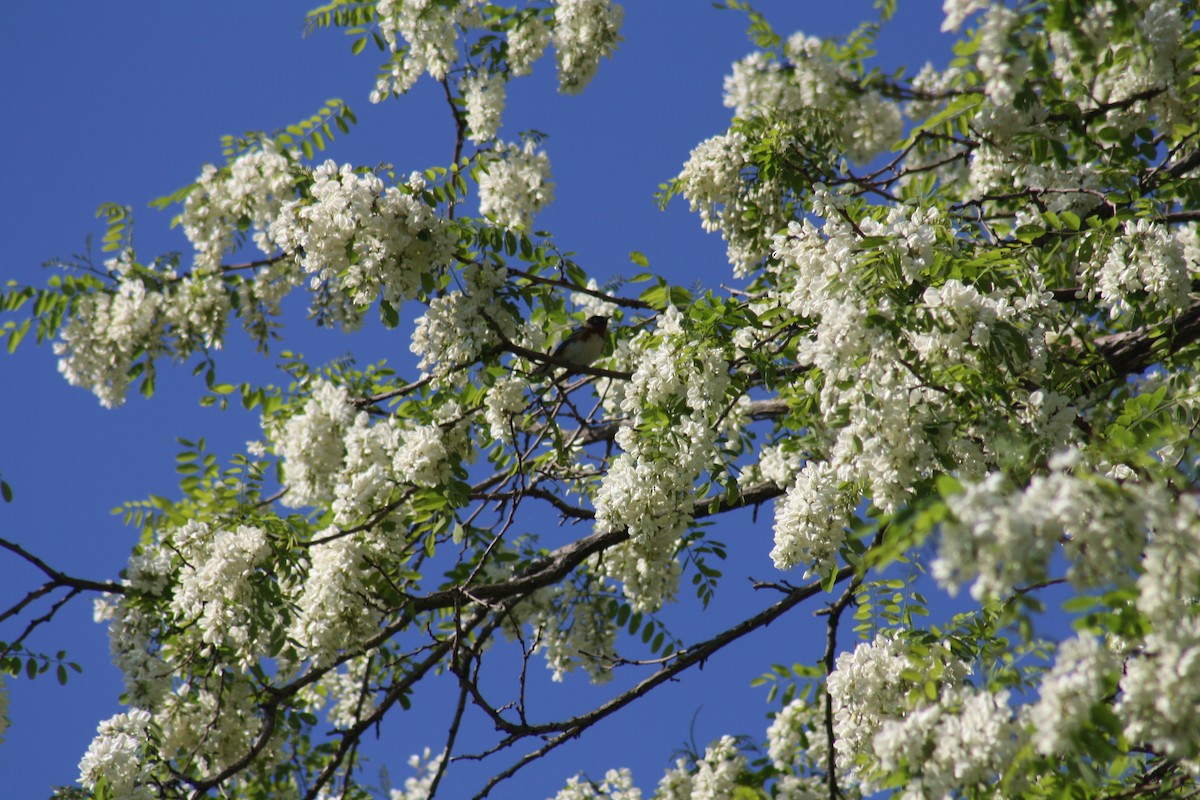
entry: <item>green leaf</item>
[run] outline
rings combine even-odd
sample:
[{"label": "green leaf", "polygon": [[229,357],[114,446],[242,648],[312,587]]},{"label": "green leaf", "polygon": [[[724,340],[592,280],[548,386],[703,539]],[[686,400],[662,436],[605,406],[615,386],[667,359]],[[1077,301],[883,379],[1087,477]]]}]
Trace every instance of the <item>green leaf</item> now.
[{"label": "green leaf", "polygon": [[935,483],[939,495],[944,499],[963,493],[964,489],[960,481],[956,478],[947,474],[941,474],[937,476]]},{"label": "green leaf", "polygon": [[27,333],[32,322],[32,318],[27,318],[23,323],[9,333],[9,337],[7,349],[10,354],[14,352],[21,341]]},{"label": "green leaf", "polygon": [[379,308],[381,319],[385,327],[390,330],[394,329],[398,326],[400,321],[398,312],[392,304],[385,300],[381,300]]}]

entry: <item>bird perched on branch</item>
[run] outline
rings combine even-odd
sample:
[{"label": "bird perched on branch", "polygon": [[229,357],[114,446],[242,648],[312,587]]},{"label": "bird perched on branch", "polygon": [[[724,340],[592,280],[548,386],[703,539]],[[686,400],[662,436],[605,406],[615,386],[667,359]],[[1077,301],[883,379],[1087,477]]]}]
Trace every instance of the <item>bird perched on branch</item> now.
[{"label": "bird perched on branch", "polygon": [[607,330],[608,318],[604,316],[591,316],[577,329],[558,345],[551,355],[558,363],[548,361],[541,364],[531,375],[535,378],[544,377],[560,366],[582,367],[589,366],[603,354],[607,343]]}]

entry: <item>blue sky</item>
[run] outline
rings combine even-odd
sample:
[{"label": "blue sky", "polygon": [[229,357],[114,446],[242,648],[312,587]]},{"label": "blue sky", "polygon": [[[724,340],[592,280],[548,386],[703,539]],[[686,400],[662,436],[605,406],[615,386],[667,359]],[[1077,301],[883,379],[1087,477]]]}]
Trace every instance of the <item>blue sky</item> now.
[{"label": "blue sky", "polygon": [[[4,254],[0,278],[41,285],[48,276],[41,262],[82,252],[86,235],[103,233],[93,213],[106,200],[134,206],[139,256],[186,248],[180,232],[167,230],[170,215],[147,208],[148,201],[193,181],[203,163],[220,160],[220,136],[283,126],[313,114],[329,97],[341,97],[356,111],[360,124],[326,151],[337,162],[394,163],[399,174],[449,161],[454,133],[439,87],[424,79],[408,97],[374,107],[366,100],[379,61],[373,48],[352,57],[347,38],[329,30],[302,37],[304,4],[283,2],[95,3],[70,0],[54,5],[14,3],[0,28],[1,151],[6,156],[0,214]],[[750,51],[743,16],[713,9],[707,0],[626,2],[624,44],[581,97],[556,94],[551,59],[510,88],[504,138],[531,127],[547,132],[558,200],[537,222],[600,281],[636,272],[627,254],[638,249],[671,280],[715,288],[730,275],[719,237],[705,235],[682,200],[660,213],[652,198],[658,184],[676,174],[695,143],[724,129],[730,114],[721,104],[721,81],[732,61]],[[0,507],[0,533],[73,575],[110,578],[123,566],[136,536],[110,510],[152,493],[175,496],[175,437],[205,437],[218,455],[228,456],[259,435],[255,415],[199,409],[200,379],[164,363],[154,399],[134,397],[121,410],[104,411],[92,395],[61,380],[51,351],[28,343],[2,360],[0,474],[15,489],[15,502]],[[650,791],[693,726],[700,747],[723,733],[763,734],[768,706],[748,682],[773,662],[815,661],[823,644],[810,619],[785,619],[738,650],[721,655],[687,680],[606,723],[492,794],[496,797],[551,797],[566,776],[582,768],[599,777],[607,766],[630,765],[643,788]],[[52,651],[63,648],[86,669],[62,688],[50,677],[9,682],[11,726],[0,749],[0,785],[6,798],[43,798],[53,784],[70,784],[98,722],[119,710],[120,678],[109,662],[105,632],[91,621],[91,602],[75,601],[32,647]],[[408,345],[411,318],[391,333],[373,324],[358,338],[312,329],[295,313],[286,345],[320,363],[352,351],[362,364],[385,357],[405,375],[413,371]],[[939,33],[940,2],[907,0],[881,40],[880,65],[946,64],[951,38]],[[782,34],[841,35],[875,13],[867,0],[829,3],[765,0],[757,4]],[[446,724],[435,701],[388,725],[375,757],[388,760],[393,783],[403,783],[407,755],[427,745],[439,748]],[[722,521],[719,536],[737,551],[738,566],[756,577],[771,578],[769,507],[754,526],[748,513]],[[282,382],[272,357],[257,356],[235,329],[229,335],[219,376],[226,381]],[[696,630],[712,632],[771,601],[753,594],[731,567],[727,587]],[[0,557],[0,598],[6,607],[40,577],[9,557]],[[598,696],[577,680],[544,689],[547,705],[579,702]],[[480,776],[509,764],[506,757],[447,789],[447,798],[480,786]],[[550,529],[546,538],[578,534]]]}]

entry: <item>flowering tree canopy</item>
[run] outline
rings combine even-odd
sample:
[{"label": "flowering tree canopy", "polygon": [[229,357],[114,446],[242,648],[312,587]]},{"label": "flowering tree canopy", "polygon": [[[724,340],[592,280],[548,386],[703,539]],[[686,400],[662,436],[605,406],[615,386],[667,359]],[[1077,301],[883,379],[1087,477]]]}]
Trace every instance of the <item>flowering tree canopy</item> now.
[{"label": "flowering tree canopy", "polygon": [[[131,506],[141,537],[123,574],[109,582],[63,574],[30,545],[0,538],[6,556],[35,566],[46,579],[1,613],[0,665],[13,677],[51,661],[24,643],[68,598],[92,593],[124,679],[127,710],[101,723],[78,778],[93,797],[368,797],[358,746],[440,675],[456,685],[458,708],[393,800],[429,798],[458,763],[495,763],[481,797],[531,763],[788,613],[821,614],[827,639],[772,675],[771,720],[756,743],[728,735],[681,758],[658,781],[616,765],[605,776],[562,776],[557,798],[852,798],[893,791],[906,798],[1195,796],[1200,774],[1200,376],[1200,38],[1196,0],[946,0],[944,29],[960,36],[950,67],[884,72],[865,64],[893,5],[842,41],[781,34],[741,1],[757,49],[733,65],[724,87],[729,128],[695,147],[659,200],[686,203],[725,244],[730,268],[711,288],[675,286],[651,273],[601,286],[535,218],[555,197],[549,149],[538,134],[499,140],[508,84],[536,70],[556,69],[560,92],[582,93],[606,58],[620,58],[622,8],[608,0],[533,0],[506,7],[470,0],[336,0],[309,13],[309,25],[354,31],[357,50],[384,54],[370,100],[397,103],[420,80],[441,83],[456,130],[452,162],[409,174],[320,160],[318,151],[356,122],[340,100],[287,130],[229,140],[226,159],[168,198],[193,251],[155,258],[134,251],[127,209],[107,206],[109,260],[54,277],[46,287],[7,286],[0,300],[10,350],[29,332],[53,347],[63,377],[116,407],[134,386],[149,396],[164,361],[191,362],[205,377],[205,402],[261,412],[261,439],[223,465],[196,446],[184,452],[180,496]],[[325,366],[289,359],[289,385],[222,384],[219,349],[234,324],[265,349],[286,338],[281,303],[300,293],[315,324],[355,332],[369,314],[412,331],[413,375],[344,360]],[[705,607],[723,587],[730,511],[754,507],[773,519],[773,540],[736,536],[736,548],[763,547],[778,570],[739,623],[696,640],[680,639],[659,616],[670,603]],[[555,717],[526,707],[525,674],[543,661],[556,680],[604,682],[619,665],[643,676],[586,712]],[[608,319],[602,355],[589,364],[545,355],[592,316]],[[944,624],[926,624],[920,574],[968,608]],[[1075,633],[1057,642],[1037,636],[1033,622],[1050,612],[1068,617]],[[459,723],[474,714],[495,730],[489,744],[460,743]],[[489,679],[497,657],[520,661],[511,682]],[[547,521],[569,523],[570,537],[541,535]]]}]

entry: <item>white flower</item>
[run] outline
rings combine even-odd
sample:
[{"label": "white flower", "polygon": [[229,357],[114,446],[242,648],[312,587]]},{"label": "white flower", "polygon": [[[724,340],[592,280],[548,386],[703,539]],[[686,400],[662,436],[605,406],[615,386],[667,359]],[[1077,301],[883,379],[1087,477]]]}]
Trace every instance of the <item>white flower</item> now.
[{"label": "white flower", "polygon": [[[828,768],[828,739],[824,726],[824,713],[802,699],[792,701],[776,714],[766,733],[769,757],[776,769],[785,772],[804,766],[823,772]],[[807,739],[807,748],[803,747],[803,741]]]},{"label": "white flower", "polygon": [[804,577],[814,574],[827,574],[837,568],[837,555],[845,537],[845,528],[852,518],[859,493],[854,486],[844,487],[835,468],[826,462],[809,462],[799,473],[783,498],[775,503],[775,545],[770,554],[776,568],[783,570],[802,565],[806,567]]},{"label": "white flower", "polygon": [[943,11],[945,19],[941,27],[942,32],[957,31],[968,16],[989,6],[990,0],[943,0]]},{"label": "white flower", "polygon": [[859,644],[853,652],[839,654],[834,671],[827,680],[827,688],[833,703],[836,744],[839,757],[844,755],[851,763],[859,752],[868,752],[876,733],[887,718],[898,718],[906,712],[905,697],[908,686],[900,674],[911,666],[898,639],[881,635],[872,642]]},{"label": "white flower", "polygon": [[597,783],[575,776],[568,779],[567,786],[556,794],[554,800],[641,800],[641,791],[633,785],[632,776],[627,767],[619,770],[607,770],[603,782]]},{"label": "white flower", "polygon": [[583,91],[594,76],[601,58],[611,56],[620,40],[619,32],[623,16],[623,7],[608,0],[558,0],[555,10],[555,23],[552,36],[555,47],[560,91],[570,94],[577,94]]},{"label": "white flower", "polygon": [[466,106],[466,119],[470,139],[478,145],[494,138],[500,125],[506,97],[506,83],[502,73],[472,72],[464,77],[461,84],[461,89]]},{"label": "white flower", "polygon": [[196,250],[196,268],[201,273],[215,273],[220,267],[222,258],[232,249],[242,225],[248,222],[255,243],[264,254],[273,254],[274,246],[266,231],[285,203],[293,199],[296,176],[292,170],[291,162],[273,141],[265,140],[260,148],[241,155],[224,172],[209,164],[204,167],[195,187],[187,197],[181,219],[185,234]]},{"label": "white flower", "polygon": [[683,196],[687,199],[693,212],[699,212],[702,226],[706,232],[720,232],[728,247],[728,257],[736,276],[743,277],[771,251],[764,239],[788,224],[779,200],[785,188],[775,180],[761,176],[753,183],[746,178],[751,166],[750,144],[742,133],[732,131],[703,141],[693,149],[678,178]]},{"label": "white flower", "polygon": [[1006,690],[993,695],[989,692],[963,688],[952,688],[942,693],[936,702],[919,707],[903,718],[891,719],[883,723],[872,743],[882,774],[903,770],[913,776],[905,785],[901,796],[907,800],[921,800],[946,797],[962,787],[995,784],[1003,774],[1018,744]]},{"label": "white flower", "polygon": [[1086,274],[1096,282],[1089,293],[1099,295],[1104,306],[1109,308],[1110,317],[1115,318],[1123,313],[1130,313],[1135,307],[1144,309],[1148,306],[1137,295],[1148,294],[1151,307],[1165,314],[1177,313],[1188,306],[1191,281],[1182,242],[1163,225],[1141,218],[1124,222],[1122,233],[1107,251],[1100,249],[1092,264],[1087,267]]},{"label": "white flower", "polygon": [[380,612],[362,599],[371,593],[366,584],[368,570],[365,559],[366,548],[361,534],[341,535],[335,527],[320,532],[315,538],[322,540],[309,549],[311,564],[296,601],[296,613],[288,634],[297,643],[301,658],[311,658],[319,665],[328,664],[341,650],[351,648],[375,632]]},{"label": "white flower", "polygon": [[486,161],[486,170],[479,175],[480,214],[494,218],[500,226],[528,229],[532,224],[534,216],[554,200],[554,184],[551,178],[549,157],[543,152],[536,152],[536,145],[528,140],[523,146],[501,142],[496,143],[493,157]]},{"label": "white flower", "polygon": [[726,77],[724,85],[724,104],[734,109],[737,118],[795,116],[802,111],[817,111],[834,122],[836,133],[847,156],[858,164],[868,162],[898,139],[903,129],[899,106],[874,92],[854,93],[846,88],[854,84],[855,78],[848,68],[837,63],[823,53],[821,39],[796,32],[785,43],[786,66],[771,53],[756,52],[734,64],[732,74]]},{"label": "white flower", "polygon": [[504,283],[505,273],[504,269],[470,268],[463,274],[469,292],[452,291],[431,300],[425,314],[419,318],[410,343],[410,351],[420,356],[419,368],[427,375],[433,375],[439,385],[462,386],[467,380],[465,367],[477,360],[484,349],[499,342],[499,333],[511,341],[518,340],[517,323],[501,304],[493,302],[496,290]]},{"label": "white flower", "polygon": [[347,330],[359,326],[364,309],[380,298],[396,307],[415,296],[420,288],[421,276],[452,259],[454,243],[449,225],[413,194],[394,187],[385,187],[381,179],[372,173],[358,174],[348,163],[339,167],[331,160],[313,170],[310,198],[287,203],[270,225],[269,235],[309,277],[311,289],[319,293],[314,304],[323,317],[340,322]]},{"label": "white flower", "polygon": [[[621,408],[635,423],[617,432],[615,441],[625,452],[613,461],[594,498],[598,530],[628,529],[631,540],[606,553],[602,562],[605,575],[623,582],[626,596],[638,609],[656,609],[674,594],[678,581],[678,565],[672,556],[679,538],[691,523],[695,499],[694,485],[702,473],[718,461],[716,419],[724,409],[723,401],[729,382],[728,365],[717,350],[694,351],[679,327],[680,311],[670,307],[660,318],[661,343],[642,335],[633,344],[634,373],[624,390]],[[687,409],[669,429],[647,433],[637,433],[637,422],[647,407],[671,405],[683,398]]]},{"label": "white flower", "polygon": [[422,755],[412,755],[407,762],[414,771],[415,775],[405,779],[404,789],[392,789],[389,796],[389,800],[427,800],[434,780],[439,772],[445,755],[444,751],[433,757],[429,748],[425,748]]},{"label": "white flower", "polygon": [[268,567],[271,551],[264,532],[256,527],[243,525],[234,530],[211,530],[206,523],[191,520],[169,535],[166,545],[182,562],[176,571],[177,581],[170,605],[176,624],[185,631],[184,638],[198,637],[199,652],[206,652],[218,647],[233,648],[235,662],[244,668],[266,653],[267,642],[252,629],[252,614],[258,604],[253,581],[258,569]]},{"label": "white flower", "polygon": [[485,417],[494,440],[511,444],[514,440],[514,432],[521,430],[521,422],[517,415],[524,410],[527,404],[525,394],[529,381],[517,376],[507,375],[495,382],[488,392],[486,400]]},{"label": "white flower", "polygon": [[317,380],[303,411],[287,420],[281,426],[264,419],[264,432],[274,441],[275,451],[283,461],[286,490],[281,502],[291,507],[301,507],[325,502],[332,497],[337,475],[342,465],[345,453],[344,435],[357,415],[346,389],[324,380]]},{"label": "white flower", "polygon": [[523,76],[531,73],[533,64],[542,56],[551,39],[551,29],[538,14],[525,15],[518,24],[508,34],[507,42],[508,46],[507,59],[513,76]]},{"label": "white flower", "polygon": [[1106,674],[1117,666],[1117,662],[1096,638],[1091,636],[1079,636],[1063,642],[1059,647],[1054,666],[1041,681],[1038,701],[1030,708],[1028,719],[1032,733],[1032,741],[1039,752],[1046,755],[1058,754],[1067,747],[1070,736],[1088,722],[1092,707],[1103,698],[1106,687]]},{"label": "white flower", "polygon": [[122,800],[150,800],[155,794],[150,767],[145,759],[148,742],[147,731],[152,718],[147,711],[135,708],[126,713],[120,713],[99,724],[96,735],[79,764],[80,782],[88,789],[94,788],[101,779],[105,780],[112,797]]},{"label": "white flower", "polygon": [[148,359],[161,349],[163,294],[148,290],[139,278],[121,278],[113,293],[101,292],[80,297],[76,302],[75,313],[59,335],[60,340],[54,343],[54,352],[59,356],[58,369],[71,385],[87,388],[95,394],[103,405],[110,408],[121,405],[124,401],[129,379],[128,373],[140,351],[145,351]]},{"label": "white flower", "polygon": [[441,428],[437,425],[425,425],[403,432],[402,437],[403,441],[394,458],[393,465],[398,479],[423,487],[431,487],[439,485],[449,479],[451,464]]},{"label": "white flower", "polygon": [[468,0],[449,4],[441,3],[436,0],[378,0],[375,5],[380,34],[395,57],[390,68],[380,76],[371,95],[372,102],[379,102],[389,96],[407,92],[422,73],[427,73],[437,81],[444,79],[458,57],[457,49],[458,25],[469,25],[476,6],[481,5],[481,0]]}]

